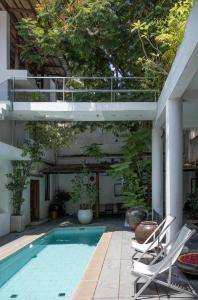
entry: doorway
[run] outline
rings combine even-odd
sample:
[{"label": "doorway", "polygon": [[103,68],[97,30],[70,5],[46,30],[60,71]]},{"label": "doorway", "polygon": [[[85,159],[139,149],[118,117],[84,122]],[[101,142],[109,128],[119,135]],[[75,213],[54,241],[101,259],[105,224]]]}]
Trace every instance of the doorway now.
[{"label": "doorway", "polygon": [[38,221],[40,218],[39,206],[40,202],[39,195],[39,180],[31,180],[30,183],[30,200],[31,218],[31,222],[36,221]]}]

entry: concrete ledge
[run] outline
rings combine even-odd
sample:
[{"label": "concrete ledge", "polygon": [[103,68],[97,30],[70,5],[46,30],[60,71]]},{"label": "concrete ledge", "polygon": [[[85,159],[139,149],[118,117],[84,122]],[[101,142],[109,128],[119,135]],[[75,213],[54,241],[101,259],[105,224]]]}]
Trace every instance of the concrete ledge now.
[{"label": "concrete ledge", "polygon": [[105,232],[102,236],[95,250],[90,262],[89,262],[81,280],[79,284],[72,297],[72,300],[89,300],[93,299],[93,298],[98,281],[103,265],[105,258],[109,245],[112,236],[112,232]]}]

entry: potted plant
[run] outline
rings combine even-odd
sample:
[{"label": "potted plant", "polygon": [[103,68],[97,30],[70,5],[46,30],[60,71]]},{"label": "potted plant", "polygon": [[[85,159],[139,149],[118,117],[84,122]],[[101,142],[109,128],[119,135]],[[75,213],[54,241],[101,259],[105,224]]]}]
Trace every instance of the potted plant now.
[{"label": "potted plant", "polygon": [[23,197],[23,192],[25,188],[26,188],[28,183],[27,180],[29,173],[30,166],[30,162],[26,161],[13,161],[12,164],[12,172],[9,174],[7,174],[8,179],[9,177],[9,182],[6,186],[8,190],[12,192],[11,199],[12,209],[13,211],[11,217],[11,232],[20,232],[24,230],[25,228],[24,220],[24,216],[22,212],[22,206],[25,200]]},{"label": "potted plant", "polygon": [[95,204],[96,194],[96,187],[95,182],[91,181],[90,179],[90,175],[88,172],[84,172],[81,174],[76,175],[74,179],[72,181],[72,187],[71,200],[75,203],[79,203],[79,207],[77,215],[78,219],[78,221],[82,224],[88,224],[92,221],[93,217],[93,205]]},{"label": "potted plant", "polygon": [[70,193],[63,190],[57,190],[54,197],[54,201],[49,207],[49,214],[52,219],[57,219],[58,216],[65,216],[66,212],[65,203],[71,199],[71,195]]}]

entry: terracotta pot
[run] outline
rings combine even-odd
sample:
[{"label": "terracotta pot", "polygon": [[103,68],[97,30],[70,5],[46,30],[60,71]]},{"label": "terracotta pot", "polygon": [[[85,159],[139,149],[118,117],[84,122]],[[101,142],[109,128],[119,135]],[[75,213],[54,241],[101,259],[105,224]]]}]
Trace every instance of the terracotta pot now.
[{"label": "terracotta pot", "polygon": [[[146,240],[153,232],[158,226],[157,222],[151,221],[143,221],[136,227],[135,234],[135,239],[136,239],[138,243],[144,243]],[[155,234],[157,235],[159,232]]]},{"label": "terracotta pot", "polygon": [[147,211],[145,209],[136,207],[135,208],[131,208],[127,210],[126,215],[126,220],[129,225],[129,227],[133,230],[135,230],[138,224],[142,221],[146,220],[147,218]]},{"label": "terracotta pot", "polygon": [[54,220],[56,220],[58,217],[58,212],[56,211],[51,211],[50,216],[51,214],[51,219]]}]

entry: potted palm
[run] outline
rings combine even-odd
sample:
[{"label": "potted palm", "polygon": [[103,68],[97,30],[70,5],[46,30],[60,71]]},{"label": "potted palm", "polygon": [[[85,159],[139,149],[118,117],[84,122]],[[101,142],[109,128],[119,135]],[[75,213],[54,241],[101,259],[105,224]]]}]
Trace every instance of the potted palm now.
[{"label": "potted palm", "polygon": [[74,179],[72,181],[72,188],[71,199],[74,203],[78,203],[79,205],[78,214],[77,212],[78,221],[82,224],[88,224],[92,221],[93,217],[93,205],[95,204],[96,194],[96,187],[95,182],[91,181],[90,178],[90,174],[86,172],[81,174],[76,175]]}]

